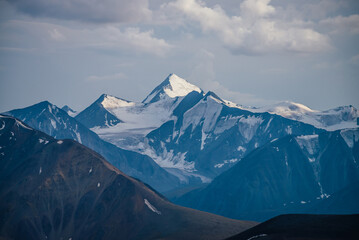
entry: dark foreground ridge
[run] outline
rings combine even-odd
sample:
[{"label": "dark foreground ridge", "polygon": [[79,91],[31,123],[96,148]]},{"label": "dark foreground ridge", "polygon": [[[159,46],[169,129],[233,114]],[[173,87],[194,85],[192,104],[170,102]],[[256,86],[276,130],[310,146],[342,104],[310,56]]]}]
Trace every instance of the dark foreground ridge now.
[{"label": "dark foreground ridge", "polygon": [[312,240],[350,240],[358,239],[359,233],[359,214],[353,215],[321,215],[299,214],[290,214],[286,215],[280,215],[256,226],[235,236],[228,238],[228,240],[246,240],[250,239],[261,240],[279,240],[283,239],[290,240],[297,240],[301,239]]},{"label": "dark foreground ridge", "polygon": [[222,239],[253,227],[255,223],[230,219],[207,213],[174,205],[149,188],[143,183],[125,175],[109,163],[100,155],[88,148],[72,140],[57,140],[39,131],[32,129],[20,121],[12,117],[0,115],[0,239],[118,239]]}]

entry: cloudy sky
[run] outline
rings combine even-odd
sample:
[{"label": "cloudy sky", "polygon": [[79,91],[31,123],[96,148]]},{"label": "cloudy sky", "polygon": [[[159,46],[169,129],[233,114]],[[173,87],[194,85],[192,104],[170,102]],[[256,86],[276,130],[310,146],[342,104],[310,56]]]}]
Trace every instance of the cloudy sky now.
[{"label": "cloudy sky", "polygon": [[78,111],[87,106],[103,93],[107,93],[130,100],[142,101],[151,90],[166,78],[169,73],[175,73],[206,91],[211,90],[223,98],[246,106],[261,106],[287,100],[302,103],[314,109],[324,110],[342,105],[359,105],[359,1],[353,0],[196,0],[0,0],[0,111],[27,106],[46,99],[60,107],[66,104]]}]

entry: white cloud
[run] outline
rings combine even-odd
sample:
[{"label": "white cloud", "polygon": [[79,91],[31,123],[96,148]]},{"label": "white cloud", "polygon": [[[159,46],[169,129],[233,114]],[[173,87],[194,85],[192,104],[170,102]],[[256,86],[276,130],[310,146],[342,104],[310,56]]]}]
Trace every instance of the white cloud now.
[{"label": "white cloud", "polygon": [[254,18],[261,17],[265,17],[275,13],[275,8],[272,6],[268,5],[271,0],[246,0],[241,4],[240,5],[241,15],[244,17]]},{"label": "white cloud", "polygon": [[214,33],[228,49],[237,54],[261,54],[273,52],[283,52],[288,51],[292,52],[305,53],[321,52],[330,49],[329,38],[308,27],[304,27],[298,26],[298,21],[289,22],[283,21],[275,16],[276,10],[273,6],[269,5],[270,0],[247,0],[241,3],[240,8],[241,16],[228,16],[224,10],[217,4],[212,8],[206,6],[203,1],[195,0],[179,0],[166,4],[164,8],[175,9],[182,13],[187,19],[198,23],[203,31],[207,33]]},{"label": "white cloud", "polygon": [[68,20],[77,20],[87,22],[136,22],[150,19],[152,14],[148,7],[148,0],[133,0],[129,1],[125,0],[30,0],[6,0],[20,11],[34,17],[45,17]]},{"label": "white cloud", "polygon": [[354,35],[359,34],[359,14],[353,14],[355,15],[345,16],[339,16],[331,18],[323,19],[325,20],[320,21],[320,24],[325,27],[329,28],[330,33],[333,34],[349,33]]},{"label": "white cloud", "polygon": [[93,38],[88,42],[88,46],[99,48],[110,49],[116,50],[117,49],[125,50],[129,48],[132,51],[140,53],[146,53],[155,55],[159,56],[163,56],[173,47],[163,39],[157,38],[153,36],[154,34],[153,30],[142,31],[138,28],[127,28],[122,32],[118,27],[110,26],[106,26],[106,27],[94,29],[95,30],[87,30],[81,37],[84,41],[83,37],[87,35]]},{"label": "white cloud", "polygon": [[13,30],[10,33],[13,39],[23,40],[22,36],[26,35],[26,41],[16,41],[20,46],[25,45],[34,48],[49,49],[72,48],[89,48],[102,50],[119,51],[152,54],[152,55],[163,56],[173,47],[163,39],[155,37],[153,30],[142,31],[138,28],[126,28],[122,30],[117,25],[97,25],[90,27],[86,26],[82,28],[78,26],[70,27],[49,23],[39,22],[17,21],[9,21],[1,25],[5,28]]},{"label": "white cloud", "polygon": [[[171,45],[167,43],[164,39],[155,38],[153,35],[154,34],[153,30],[145,31],[146,32],[141,32],[139,28],[128,28],[122,33],[123,32],[118,32],[118,38],[114,40],[115,45],[117,41],[126,43],[128,45],[143,52],[151,53],[157,55],[162,56],[166,54],[172,47]],[[114,31],[118,31],[118,29],[113,29]]]}]

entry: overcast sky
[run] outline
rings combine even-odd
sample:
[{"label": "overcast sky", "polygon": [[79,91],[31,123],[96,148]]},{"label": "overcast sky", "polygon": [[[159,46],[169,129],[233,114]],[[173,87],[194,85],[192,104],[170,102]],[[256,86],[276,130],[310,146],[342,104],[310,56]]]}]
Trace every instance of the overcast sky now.
[{"label": "overcast sky", "polygon": [[78,111],[85,108],[103,93],[107,93],[130,100],[142,101],[151,90],[165,79],[169,73],[174,73],[207,91],[212,90],[223,98],[246,106],[262,106],[285,100],[302,103],[314,109],[323,110],[343,105],[359,105],[359,1],[355,0],[207,0],[125,0],[0,0],[0,112],[34,104],[45,99],[60,107],[66,104]]}]

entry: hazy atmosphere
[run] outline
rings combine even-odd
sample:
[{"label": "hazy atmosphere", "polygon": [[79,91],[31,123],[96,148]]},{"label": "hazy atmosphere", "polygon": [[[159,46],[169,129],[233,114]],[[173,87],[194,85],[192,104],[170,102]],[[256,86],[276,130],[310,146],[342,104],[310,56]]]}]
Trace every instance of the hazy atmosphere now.
[{"label": "hazy atmosphere", "polygon": [[130,1],[114,0],[92,1],[32,0],[0,0],[0,111],[23,107],[45,100],[62,107],[65,103],[76,110],[82,110],[102,94],[106,93],[130,100],[141,101],[170,73],[175,73],[206,91],[211,90],[223,98],[243,105],[260,106],[286,100],[302,103],[314,109],[323,110],[349,104],[359,107],[359,2],[355,0],[306,0],[302,1],[286,0],[260,0],[252,1],[224,0],[220,1],[178,0],[171,1],[155,0],[138,0]]},{"label": "hazy atmosphere", "polygon": [[0,240],[46,239],[149,240],[157,239],[180,240],[263,240],[276,239],[299,240],[358,240],[359,233],[359,0],[51,0],[0,0]]}]

